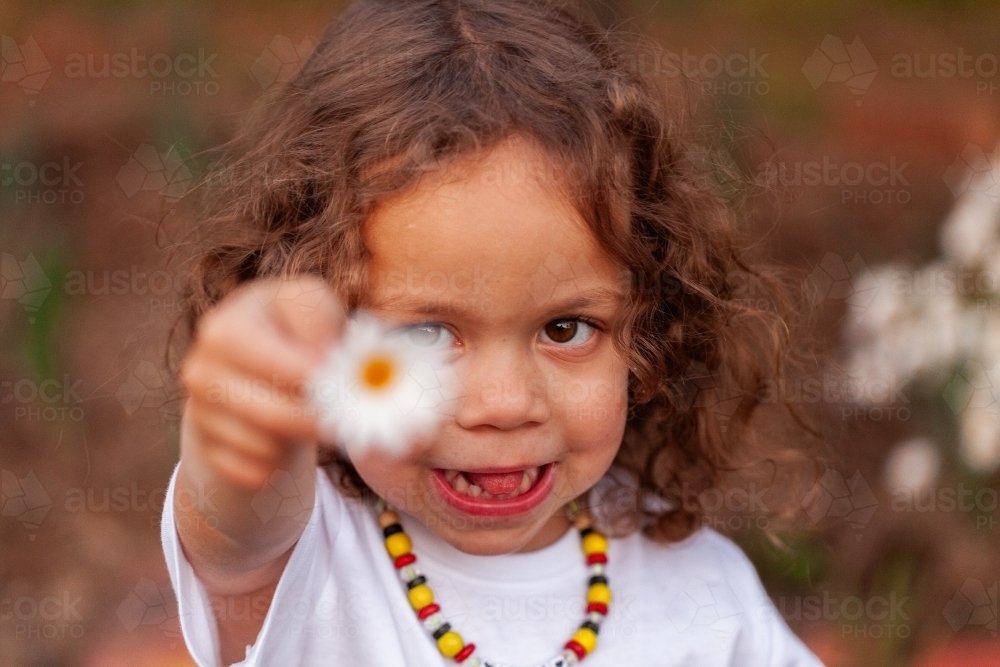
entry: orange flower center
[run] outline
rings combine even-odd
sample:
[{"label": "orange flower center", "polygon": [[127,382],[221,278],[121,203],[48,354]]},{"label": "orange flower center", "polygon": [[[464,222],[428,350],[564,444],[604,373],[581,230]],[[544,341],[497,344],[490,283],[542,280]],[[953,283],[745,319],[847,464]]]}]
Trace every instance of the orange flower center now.
[{"label": "orange flower center", "polygon": [[361,374],[362,380],[366,387],[370,389],[381,390],[391,383],[395,373],[395,365],[391,359],[380,356],[369,358],[363,366]]}]

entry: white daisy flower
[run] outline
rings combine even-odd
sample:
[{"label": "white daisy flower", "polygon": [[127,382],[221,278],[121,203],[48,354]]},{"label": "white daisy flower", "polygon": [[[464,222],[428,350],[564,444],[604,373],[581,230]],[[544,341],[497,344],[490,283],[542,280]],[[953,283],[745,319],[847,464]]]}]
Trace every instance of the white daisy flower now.
[{"label": "white daisy flower", "polygon": [[318,411],[321,430],[324,440],[342,446],[352,453],[360,454],[372,447],[402,456],[418,438],[432,435],[445,413],[445,404],[454,397],[453,389],[457,381],[449,363],[449,351],[441,346],[419,344],[409,328],[393,329],[370,314],[359,311],[348,321],[342,340],[330,350],[326,360],[313,376],[311,400]]}]

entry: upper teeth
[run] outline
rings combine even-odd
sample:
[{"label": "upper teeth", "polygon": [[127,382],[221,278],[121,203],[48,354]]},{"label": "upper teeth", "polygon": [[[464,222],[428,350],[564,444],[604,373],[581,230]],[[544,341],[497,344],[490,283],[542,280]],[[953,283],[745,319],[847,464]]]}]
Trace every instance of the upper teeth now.
[{"label": "upper teeth", "polygon": [[538,479],[540,472],[540,467],[532,467],[522,471],[522,478],[518,488],[508,493],[493,495],[475,484],[471,484],[462,472],[457,470],[445,469],[442,474],[455,490],[464,495],[490,500],[493,499],[502,500],[516,497],[528,491]]}]

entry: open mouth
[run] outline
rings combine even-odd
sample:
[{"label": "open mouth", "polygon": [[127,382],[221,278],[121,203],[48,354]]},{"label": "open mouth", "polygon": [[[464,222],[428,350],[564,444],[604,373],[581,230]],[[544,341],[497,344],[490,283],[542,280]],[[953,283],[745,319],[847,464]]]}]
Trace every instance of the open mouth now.
[{"label": "open mouth", "polygon": [[541,502],[552,489],[554,462],[542,465],[517,469],[494,471],[466,471],[447,469],[434,469],[435,486],[449,505],[471,514],[495,516],[515,514],[527,511]]},{"label": "open mouth", "polygon": [[455,491],[461,494],[486,500],[505,500],[517,497],[527,492],[537,481],[541,472],[541,466],[503,473],[480,473],[451,470],[443,470],[443,475]]}]

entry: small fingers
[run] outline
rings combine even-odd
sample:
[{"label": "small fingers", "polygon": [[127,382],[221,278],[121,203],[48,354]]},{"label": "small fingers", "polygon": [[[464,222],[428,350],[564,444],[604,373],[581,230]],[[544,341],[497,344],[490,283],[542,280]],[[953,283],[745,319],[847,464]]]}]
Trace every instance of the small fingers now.
[{"label": "small fingers", "polygon": [[249,377],[226,365],[205,359],[199,359],[186,364],[182,370],[182,379],[192,398],[207,410],[225,411],[257,428],[262,429],[282,440],[314,440],[320,437],[315,413],[300,394],[282,387],[278,387],[261,378]]}]

